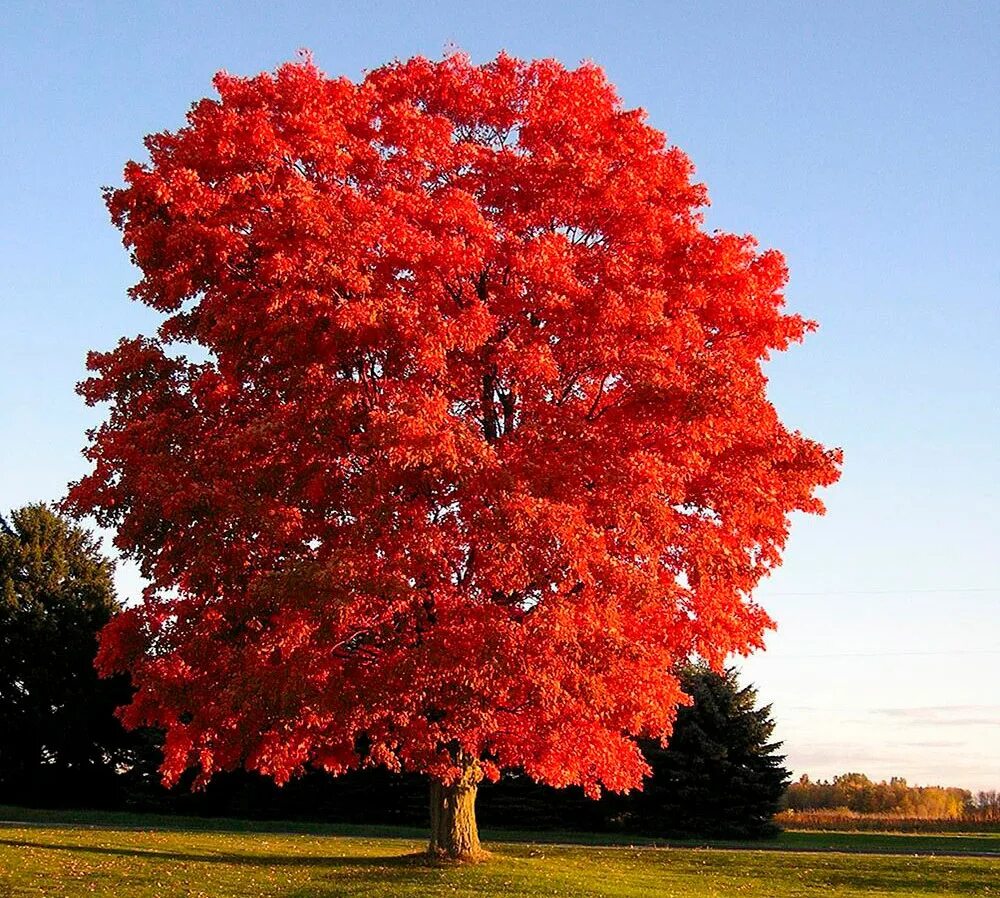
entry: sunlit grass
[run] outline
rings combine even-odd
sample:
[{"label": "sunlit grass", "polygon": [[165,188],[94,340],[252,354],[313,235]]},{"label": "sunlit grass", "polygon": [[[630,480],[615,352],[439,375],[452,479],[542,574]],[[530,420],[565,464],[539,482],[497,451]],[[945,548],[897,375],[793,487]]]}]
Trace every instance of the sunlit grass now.
[{"label": "sunlit grass", "polygon": [[[794,834],[800,850],[750,850],[561,845],[492,840],[493,859],[484,865],[446,868],[417,866],[406,856],[423,848],[423,838],[390,836],[383,829],[378,836],[334,835],[335,828],[295,833],[68,827],[51,824],[31,826],[0,826],[0,898],[111,895],[129,898],[288,896],[457,896],[674,896],[680,898],[723,896],[811,896],[815,895],[980,896],[1000,895],[1000,858],[957,858],[805,852],[810,834]],[[864,834],[818,834],[821,839],[842,835],[851,841],[840,846],[872,849]],[[1000,840],[988,838],[978,849],[1000,848]],[[137,828],[150,818],[128,818]]]}]

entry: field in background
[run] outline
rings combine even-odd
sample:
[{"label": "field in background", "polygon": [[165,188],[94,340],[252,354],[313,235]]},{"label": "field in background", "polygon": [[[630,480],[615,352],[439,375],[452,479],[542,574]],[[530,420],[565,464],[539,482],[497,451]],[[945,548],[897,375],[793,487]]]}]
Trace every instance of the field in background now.
[{"label": "field in background", "polygon": [[[275,830],[290,825],[74,813],[75,822],[60,824],[70,814],[0,810],[0,815],[31,816],[35,824],[0,823],[0,896],[78,898],[97,894],[125,898],[169,898],[173,896],[305,898],[416,896],[554,896],[632,898],[641,896],[785,898],[830,895],[852,898],[874,892],[908,896],[1000,896],[1000,835],[937,836],[833,833],[789,833],[762,847],[717,846],[713,848],[598,845],[593,835],[484,833],[495,859],[483,866],[434,868],[416,866],[405,856],[424,847],[422,831],[298,825],[293,833]],[[990,857],[913,856],[913,851],[992,852]]]},{"label": "field in background", "polygon": [[941,818],[909,817],[897,815],[862,814],[840,811],[817,810],[813,811],[785,811],[776,816],[775,821],[785,830],[813,830],[857,832],[945,833],[1000,833],[1000,820],[980,820],[960,818]]}]

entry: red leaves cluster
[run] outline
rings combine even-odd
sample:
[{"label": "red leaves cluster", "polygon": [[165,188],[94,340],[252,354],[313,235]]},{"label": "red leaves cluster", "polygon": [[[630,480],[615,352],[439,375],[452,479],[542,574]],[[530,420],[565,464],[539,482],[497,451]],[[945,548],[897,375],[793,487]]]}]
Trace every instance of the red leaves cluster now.
[{"label": "red leaves cluster", "polygon": [[437,62],[415,59],[374,70],[359,84],[326,78],[308,62],[249,79],[218,75],[219,98],[194,105],[185,129],[148,138],[149,164],[131,163],[106,202],[142,275],[132,295],[164,314],[158,333],[91,356],[84,397],[111,409],[86,450],[94,471],[71,489],[70,504],[117,529],[119,549],[138,560],[153,586],[105,632],[99,660],[105,671],[128,669],[138,689],[124,719],[167,729],[166,779],[194,765],[204,774],[244,764],[282,780],[313,763],[334,772],[369,763],[423,770],[448,781],[471,756],[488,775],[514,766],[545,782],[622,789],[638,784],[644,768],[630,734],[667,734],[681,693],[671,668],[694,651],[714,660],[757,646],[769,621],[749,593],[780,557],[792,510],[822,511],[813,490],[836,479],[839,455],[783,427],[766,397],[761,362],[811,327],[782,311],[783,259],[745,237],[704,232],[698,210],[707,201],[686,157],[618,99],[599,68],[501,57],[478,68],[458,54]]}]

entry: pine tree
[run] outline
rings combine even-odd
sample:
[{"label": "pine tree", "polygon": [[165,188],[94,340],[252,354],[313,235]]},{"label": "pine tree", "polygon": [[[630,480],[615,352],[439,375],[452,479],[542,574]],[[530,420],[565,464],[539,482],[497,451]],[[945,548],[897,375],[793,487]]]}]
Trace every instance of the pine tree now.
[{"label": "pine tree", "polygon": [[719,674],[704,666],[693,665],[684,671],[680,680],[694,703],[679,710],[674,732],[666,747],[652,741],[643,743],[644,755],[652,770],[642,792],[634,792],[622,801],[626,825],[642,831],[659,834],[757,838],[776,834],[779,828],[771,821],[790,778],[778,742],[770,742],[774,728],[770,705],[757,708],[757,691],[751,686],[740,687],[736,672],[731,668]]},{"label": "pine tree", "polygon": [[97,644],[96,634],[118,607],[113,587],[111,562],[102,556],[95,539],[82,528],[65,520],[43,504],[32,504],[11,513],[9,521],[0,517],[0,786],[0,800],[45,804],[108,799],[116,768],[132,739],[113,716],[114,707],[129,697],[127,678],[99,681],[93,665]]}]

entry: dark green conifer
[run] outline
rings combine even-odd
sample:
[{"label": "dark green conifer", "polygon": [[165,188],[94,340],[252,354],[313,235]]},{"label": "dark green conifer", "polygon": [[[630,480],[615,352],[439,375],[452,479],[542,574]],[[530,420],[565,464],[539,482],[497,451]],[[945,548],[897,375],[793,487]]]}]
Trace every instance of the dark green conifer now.
[{"label": "dark green conifer", "polygon": [[756,690],[750,686],[741,687],[733,668],[717,674],[705,666],[693,665],[685,670],[681,681],[694,703],[679,710],[674,732],[666,748],[653,741],[642,745],[653,771],[642,792],[626,797],[623,808],[625,825],[650,833],[712,837],[755,838],[775,834],[778,830],[772,820],[789,779],[779,743],[771,741],[775,725],[771,717],[771,706],[756,707]]},{"label": "dark green conifer", "polygon": [[99,681],[93,666],[98,632],[117,607],[111,562],[102,555],[94,537],[44,504],[32,504],[12,512],[8,520],[0,516],[0,801],[47,804],[106,800],[131,741],[113,715],[113,708],[129,698],[126,680]]}]

